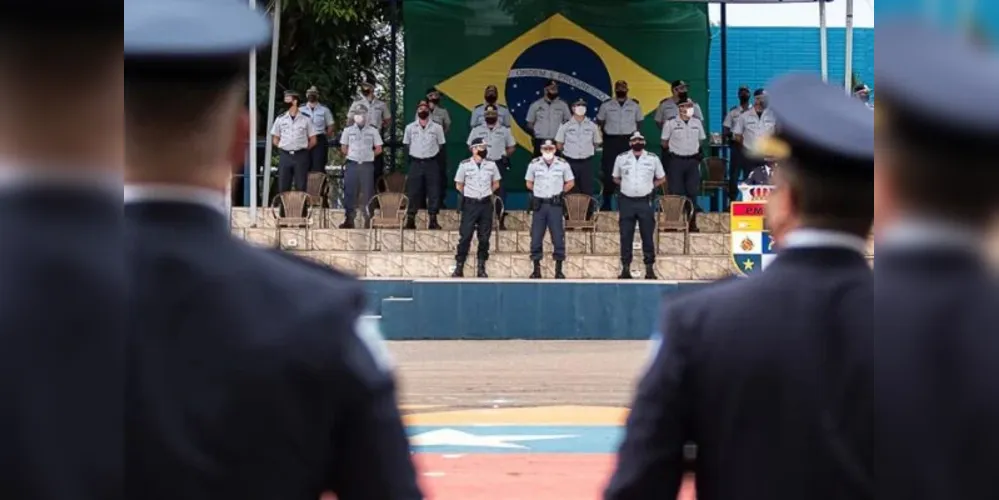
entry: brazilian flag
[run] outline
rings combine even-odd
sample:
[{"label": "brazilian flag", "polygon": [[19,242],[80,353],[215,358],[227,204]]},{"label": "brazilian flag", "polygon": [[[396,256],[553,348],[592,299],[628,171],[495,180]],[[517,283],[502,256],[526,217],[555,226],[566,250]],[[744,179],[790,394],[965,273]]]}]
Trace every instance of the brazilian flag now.
[{"label": "brazilian flag", "polygon": [[670,2],[662,0],[407,0],[404,5],[405,61],[405,121],[413,118],[416,104],[430,87],[438,88],[453,119],[447,146],[451,172],[459,159],[468,156],[466,144],[471,110],[482,102],[486,85],[497,85],[500,104],[508,107],[514,119],[513,134],[519,146],[504,184],[510,190],[524,190],[523,177],[532,146],[526,128],[526,113],[531,103],[542,96],[544,83],[552,78],[560,83],[560,97],[570,105],[579,98],[587,100],[589,117],[593,118],[600,103],[612,97],[614,81],[623,80],[629,83],[631,97],[637,99],[646,117],[642,131],[651,146],[658,143],[659,132],[651,118],[661,100],[672,95],[670,81],[685,80],[690,86],[691,98],[707,109],[710,32],[707,4]]}]

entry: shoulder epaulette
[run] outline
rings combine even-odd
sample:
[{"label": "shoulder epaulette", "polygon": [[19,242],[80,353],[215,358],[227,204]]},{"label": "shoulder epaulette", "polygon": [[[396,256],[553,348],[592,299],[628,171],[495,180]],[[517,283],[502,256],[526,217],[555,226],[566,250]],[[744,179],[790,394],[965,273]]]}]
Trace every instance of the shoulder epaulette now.
[{"label": "shoulder epaulette", "polygon": [[632,152],[630,151],[626,151],[619,154],[618,157],[624,156]]},{"label": "shoulder epaulette", "polygon": [[658,158],[658,155],[655,153],[651,151],[646,150],[646,154],[649,156],[656,158]]},{"label": "shoulder epaulette", "polygon": [[497,108],[501,108],[508,109],[508,107],[504,105],[500,104],[496,104]]},{"label": "shoulder epaulette", "polygon": [[604,104],[612,102],[613,101],[612,97],[601,102],[601,104]]},{"label": "shoulder epaulette", "polygon": [[640,104],[639,100],[635,98],[630,99],[637,104]]},{"label": "shoulder epaulette", "polygon": [[669,100],[670,98],[669,99],[668,97],[663,99],[658,103],[661,104],[662,104]]}]

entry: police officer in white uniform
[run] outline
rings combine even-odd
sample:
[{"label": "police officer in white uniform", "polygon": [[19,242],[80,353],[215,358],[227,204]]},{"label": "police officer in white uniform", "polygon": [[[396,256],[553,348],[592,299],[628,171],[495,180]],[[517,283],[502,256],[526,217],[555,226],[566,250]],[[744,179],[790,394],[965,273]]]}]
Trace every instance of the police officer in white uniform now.
[{"label": "police officer in white uniform", "polygon": [[487,146],[482,138],[475,138],[470,146],[472,157],[464,160],[460,163],[454,180],[456,188],[462,197],[459,233],[460,237],[456,254],[456,265],[452,277],[463,277],[465,264],[468,254],[473,233],[477,233],[478,242],[476,275],[480,278],[487,278],[486,263],[489,257],[490,243],[494,214],[492,209],[493,194],[499,187],[502,176],[496,163],[486,158]]},{"label": "police officer in white uniform", "polygon": [[586,117],[587,105],[585,99],[578,99],[573,106],[573,118],[561,126],[556,134],[555,141],[559,150],[570,165],[575,179],[575,185],[572,192],[578,192],[588,195],[594,195],[593,180],[594,174],[592,161],[597,147],[601,146],[603,140],[598,126]]},{"label": "police officer in white uniform", "polygon": [[650,280],[657,279],[654,268],[656,252],[654,237],[655,225],[654,191],[666,181],[666,175],[662,162],[655,154],[646,150],[646,140],[640,132],[636,131],[630,139],[631,151],[620,154],[616,159],[613,173],[614,181],[620,186],[619,205],[619,230],[622,270],[619,279],[628,279],[632,277],[630,270],[633,256],[633,245],[635,226],[637,222],[642,242],[643,260],[645,266],[645,278]]},{"label": "police officer in white uniform", "polygon": [[279,116],[275,121],[271,131],[273,145],[279,149],[279,162],[278,166],[279,182],[279,192],[291,191],[293,187],[299,191],[305,191],[310,165],[310,157],[309,150],[315,146],[318,133],[314,126],[311,118],[300,110],[300,96],[295,91],[285,91],[285,102],[288,106],[288,111]]},{"label": "police officer in white uniform", "polygon": [[[483,112],[484,123],[472,129],[466,142],[470,147],[475,139],[482,139],[487,147],[486,159],[495,162],[502,175],[506,175],[510,167],[509,157],[513,154],[516,148],[516,142],[509,128],[501,124],[499,109],[494,105],[487,105]],[[506,215],[505,211],[497,214],[500,219],[499,230],[506,230],[505,221]],[[506,194],[505,188],[501,185],[496,194],[504,203],[505,208]],[[498,204],[496,210],[502,210]]]},{"label": "police officer in white uniform", "polygon": [[429,218],[428,230],[441,230],[438,219],[440,196],[440,184],[439,177],[443,175],[438,160],[440,151],[445,143],[445,133],[443,127],[431,119],[430,107],[428,101],[420,101],[417,107],[417,120],[408,125],[404,131],[403,144],[408,146],[410,160],[409,173],[407,177],[406,194],[409,199],[405,229],[415,229],[416,212],[421,204],[426,203]]},{"label": "police officer in white uniform", "polygon": [[670,156],[667,169],[668,185],[669,194],[685,196],[691,201],[692,211],[690,215],[690,232],[697,232],[698,228],[696,223],[697,201],[701,183],[700,162],[702,157],[701,144],[707,138],[702,122],[694,116],[694,110],[692,101],[687,101],[680,104],[680,117],[669,120],[663,128],[661,138],[663,150],[668,152]]},{"label": "police officer in white uniform", "polygon": [[[363,106],[366,110],[366,123],[373,128],[384,138],[392,116],[388,106],[385,102],[375,97],[375,87],[373,82],[365,81],[360,86],[360,95],[352,102],[347,114],[348,125],[359,108]],[[374,167],[371,172],[373,184],[384,172],[384,155],[377,155],[374,161]]]},{"label": "police officer in white uniform", "polygon": [[538,156],[540,152],[540,145],[546,141],[554,141],[556,135],[560,126],[571,118],[571,112],[567,103],[559,98],[558,83],[554,80],[550,80],[545,84],[544,95],[529,106],[526,117],[527,127],[533,136],[534,156]]},{"label": "police officer in white uniform", "polygon": [[730,200],[738,200],[738,180],[748,177],[752,171],[752,163],[747,161],[744,157],[741,145],[734,142],[732,130],[740,116],[754,108],[751,102],[752,92],[748,86],[742,84],[738,91],[739,104],[730,110],[723,121],[723,136],[729,145],[729,167],[728,171],[729,179],[728,195]]},{"label": "police officer in white uniform", "polygon": [[485,111],[488,106],[492,106],[496,108],[499,123],[505,127],[510,128],[513,122],[511,113],[507,107],[498,103],[498,88],[494,85],[488,85],[484,91],[484,103],[478,105],[472,110],[470,120],[470,129],[473,129],[486,123]]},{"label": "police officer in white uniform", "polygon": [[732,129],[734,141],[742,147],[743,157],[749,166],[742,167],[753,169],[763,164],[757,159],[758,155],[750,154],[759,139],[773,133],[776,126],[776,117],[767,107],[766,91],[761,88],[754,91],[754,104],[753,109],[743,113],[736,121]]},{"label": "police officer in white uniform", "polygon": [[532,160],[528,166],[525,178],[527,189],[532,192],[532,216],[530,249],[533,269],[530,279],[541,279],[541,261],[543,257],[543,242],[546,231],[550,233],[554,247],[553,258],[555,262],[555,279],[565,279],[563,264],[566,255],[565,242],[563,196],[574,187],[574,179],[571,168],[565,160],[556,156],[557,149],[554,142],[549,140],[541,144],[542,155]]},{"label": "police officer in white uniform", "polygon": [[335,122],[332,111],[326,106],[319,102],[319,92],[317,86],[312,86],[306,92],[306,105],[300,108],[301,112],[312,119],[314,128],[317,132],[316,139],[316,144],[310,151],[310,172],[324,172],[328,160],[329,138],[333,136]]},{"label": "police officer in white uniform", "polygon": [[639,129],[644,117],[638,101],[628,97],[629,88],[626,81],[620,80],[615,83],[615,97],[602,103],[598,110],[596,119],[598,124],[602,127],[604,136],[604,145],[601,166],[602,180],[604,187],[603,200],[601,209],[608,212],[611,208],[611,201],[616,189],[616,185],[613,180],[614,163],[618,155],[628,150],[630,136]]},{"label": "police officer in white uniform", "polygon": [[[431,120],[439,124],[443,128],[445,135],[449,132],[452,121],[449,111],[445,107],[441,105],[441,95],[439,91],[433,87],[427,90],[426,97],[430,107],[431,115]],[[441,209],[445,208],[445,201],[449,182],[447,173],[449,169],[447,158],[447,147],[441,147],[437,159],[442,174],[440,177],[440,201],[439,206]]]},{"label": "police officer in white uniform", "polygon": [[351,117],[352,125],[344,129],[340,137],[341,151],[347,158],[344,177],[344,185],[345,195],[344,204],[346,219],[339,227],[343,229],[353,228],[359,193],[361,197],[360,202],[365,218],[365,228],[370,224],[370,214],[367,209],[368,204],[375,193],[375,177],[371,174],[375,167],[375,159],[382,154],[383,141],[377,129],[366,121],[370,114],[369,110],[363,105],[353,106],[355,114]]},{"label": "police officer in white uniform", "polygon": [[[654,119],[658,127],[662,129],[669,120],[679,116],[679,104],[689,100],[689,88],[687,83],[682,80],[678,80],[671,83],[673,95],[661,101],[654,115]],[[694,116],[703,122],[703,114],[700,105],[694,102]]]}]

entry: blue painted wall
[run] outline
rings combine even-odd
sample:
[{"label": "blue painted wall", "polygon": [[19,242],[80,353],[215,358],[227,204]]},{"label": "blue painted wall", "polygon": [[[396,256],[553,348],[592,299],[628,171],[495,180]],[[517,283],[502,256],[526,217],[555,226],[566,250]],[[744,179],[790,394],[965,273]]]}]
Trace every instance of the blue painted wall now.
[{"label": "blue painted wall", "polygon": [[[819,28],[766,28],[734,27],[728,29],[728,103],[729,109],[737,103],[737,89],[743,83],[754,89],[764,86],[771,79],[784,73],[804,71],[820,74]],[[863,81],[873,87],[874,75],[874,28],[858,29],[854,29],[854,55],[853,68]],[[712,39],[709,82],[711,90],[709,107],[711,131],[721,131],[721,52],[717,28]],[[845,29],[831,27],[828,31],[829,61],[830,82],[843,82],[845,65]]]},{"label": "blue painted wall", "polygon": [[[977,0],[974,4],[976,22],[987,31],[990,40],[999,43],[999,1],[993,0]],[[924,0],[879,0],[875,5],[875,15],[877,19],[882,19],[888,16],[901,15],[918,15],[924,13]],[[937,7],[936,18],[945,24],[952,25],[957,22],[961,2],[955,0],[935,1]]]}]

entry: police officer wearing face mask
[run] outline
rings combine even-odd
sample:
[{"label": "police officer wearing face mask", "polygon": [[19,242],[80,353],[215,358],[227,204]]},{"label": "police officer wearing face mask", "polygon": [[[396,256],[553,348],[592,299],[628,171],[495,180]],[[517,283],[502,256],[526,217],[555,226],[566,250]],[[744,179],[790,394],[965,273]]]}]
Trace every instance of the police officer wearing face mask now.
[{"label": "police officer wearing face mask", "polygon": [[487,106],[492,106],[496,108],[498,119],[500,124],[507,128],[511,127],[512,121],[512,116],[507,107],[498,103],[498,91],[496,85],[488,85],[484,91],[484,103],[477,106],[471,111],[470,130],[481,125],[485,124],[485,111]]},{"label": "police officer wearing face mask", "polygon": [[601,209],[606,211],[611,209],[611,201],[617,187],[614,181],[613,174],[616,157],[629,149],[629,137],[639,129],[644,117],[638,101],[628,98],[628,83],[622,80],[615,82],[615,97],[602,103],[597,114],[597,123],[602,127],[605,138],[601,167],[602,179],[604,186],[603,205]]},{"label": "police officer wearing face mask", "polygon": [[300,111],[300,95],[293,91],[286,91],[284,97],[288,110],[276,118],[271,130],[273,146],[279,150],[278,174],[279,178],[278,187],[280,193],[292,190],[305,191],[310,165],[310,149],[316,147],[316,137],[318,133],[313,124],[312,119]]},{"label": "police officer wearing face mask", "polygon": [[[482,139],[487,147],[486,159],[495,162],[502,175],[506,174],[510,167],[509,157],[515,152],[516,142],[509,128],[501,125],[497,108],[492,105],[487,105],[484,111],[484,123],[472,129],[467,140],[469,147],[477,139]],[[506,213],[496,213],[500,220],[499,230],[505,230],[505,223]],[[497,196],[505,203],[506,195],[505,189],[501,185],[497,192]],[[501,207],[497,205],[497,212]]]},{"label": "police officer wearing face mask", "polygon": [[[443,128],[445,135],[449,132],[452,121],[449,112],[445,107],[441,105],[441,94],[434,87],[427,90],[426,98],[429,104],[431,120],[438,124]],[[440,177],[440,200],[439,205],[441,209],[445,208],[445,200],[447,192],[448,178],[448,167],[446,147],[442,147],[437,157],[438,164],[442,173]]]},{"label": "police officer wearing face mask", "polygon": [[738,91],[739,105],[732,108],[726,116],[723,122],[723,136],[730,146],[729,151],[730,155],[729,162],[729,187],[728,192],[730,200],[737,200],[739,195],[738,186],[738,181],[748,176],[752,170],[752,163],[745,160],[741,145],[734,143],[732,129],[741,115],[751,110],[753,106],[751,102],[752,92],[748,86],[742,85]]},{"label": "police officer wearing face mask", "polygon": [[[667,121],[679,116],[679,107],[680,103],[689,101],[689,88],[687,83],[682,80],[678,80],[671,83],[673,95],[661,101],[654,115],[654,119],[658,127],[662,129]],[[694,116],[703,122],[704,118],[699,104],[693,102]]]},{"label": "police officer wearing face mask", "polygon": [[684,196],[691,202],[692,210],[690,214],[690,232],[697,232],[698,228],[696,223],[697,199],[701,184],[700,164],[702,157],[701,147],[706,135],[702,122],[695,115],[692,101],[681,102],[679,117],[669,120],[663,128],[661,136],[663,150],[668,152],[670,157],[667,169],[669,194]]},{"label": "police officer wearing face mask", "polygon": [[302,113],[312,119],[314,128],[317,132],[315,145],[310,151],[310,172],[324,172],[328,160],[329,138],[333,136],[334,130],[334,120],[332,112],[329,108],[319,102],[319,92],[317,87],[313,86],[306,91],[307,104],[300,108]]},{"label": "police officer wearing face mask", "polygon": [[[391,120],[391,114],[387,104],[375,96],[375,87],[373,82],[367,81],[360,84],[360,94],[351,105],[347,114],[348,124],[352,122],[357,110],[362,107],[367,110],[365,114],[365,124],[374,128],[382,138]],[[375,157],[372,173],[372,182],[376,182],[377,178],[383,174],[384,168],[384,156],[379,154]]]},{"label": "police officer wearing face mask", "polygon": [[555,140],[558,148],[571,167],[574,176],[576,180],[573,192],[578,192],[588,195],[594,195],[593,180],[594,175],[592,161],[596,148],[602,144],[602,137],[598,126],[586,117],[587,105],[585,99],[578,99],[573,106],[573,118],[561,126],[557,132]]},{"label": "police officer wearing face mask", "polygon": [[744,185],[755,186],[767,186],[771,185],[771,180],[774,173],[776,164],[772,158],[766,158],[764,165],[756,168],[747,176],[744,182]]},{"label": "police officer wearing face mask", "polygon": [[440,195],[439,190],[440,186],[439,177],[443,175],[438,161],[439,153],[445,143],[445,134],[442,126],[431,120],[431,113],[428,101],[421,101],[417,107],[417,120],[408,125],[404,131],[403,144],[408,147],[410,159],[409,175],[407,177],[406,194],[409,199],[405,229],[415,229],[416,212],[419,206],[425,202],[429,218],[428,230],[441,230],[438,219]]},{"label": "police officer wearing face mask", "polygon": [[472,140],[470,147],[472,157],[461,162],[454,180],[457,190],[462,195],[459,233],[460,239],[457,247],[456,264],[452,277],[460,278],[464,276],[464,267],[467,257],[473,232],[477,232],[478,246],[476,275],[480,278],[487,278],[486,265],[489,255],[490,243],[494,214],[492,210],[493,194],[500,186],[501,174],[495,162],[486,159],[487,145],[481,137]]},{"label": "police officer wearing face mask", "polygon": [[528,109],[526,117],[527,126],[533,137],[534,155],[538,156],[540,152],[540,146],[547,141],[553,142],[560,126],[568,121],[572,115],[567,103],[559,98],[558,83],[554,80],[549,80],[544,89],[544,96],[532,103]]},{"label": "police officer wearing face mask", "polygon": [[621,154],[616,158],[613,173],[614,182],[620,186],[619,205],[619,230],[622,271],[619,279],[632,279],[630,268],[632,262],[635,225],[638,224],[642,243],[643,259],[645,266],[645,278],[651,280],[656,279],[654,267],[656,250],[654,238],[655,224],[654,194],[656,189],[666,181],[666,175],[662,163],[656,155],[646,150],[646,140],[640,132],[636,131],[630,138],[630,150]]},{"label": "police officer wearing face mask", "polygon": [[352,125],[344,129],[340,137],[341,151],[347,158],[344,177],[344,189],[345,193],[344,206],[347,220],[338,227],[345,229],[354,228],[355,212],[358,201],[358,194],[361,195],[360,203],[365,217],[365,227],[369,226],[370,216],[366,209],[368,204],[375,193],[375,176],[371,174],[375,167],[375,160],[381,156],[383,143],[381,136],[375,127],[366,122],[370,112],[364,105],[354,106],[354,113],[351,119]]},{"label": "police officer wearing face mask", "polygon": [[563,195],[574,187],[574,179],[571,168],[565,160],[556,156],[557,149],[553,141],[548,140],[541,144],[541,156],[532,160],[528,166],[525,178],[527,189],[532,192],[532,218],[530,251],[533,264],[533,270],[530,279],[541,279],[541,261],[543,257],[543,242],[546,231],[550,233],[554,248],[553,257],[555,264],[555,279],[565,279],[563,264],[566,256],[563,202]]},{"label": "police officer wearing face mask", "polygon": [[773,133],[776,126],[776,119],[772,111],[768,109],[766,91],[761,88],[754,91],[754,105],[752,109],[743,113],[736,121],[732,129],[734,141],[742,148],[742,156],[745,163],[743,168],[755,169],[763,164],[754,155],[746,153],[753,150],[758,140]]}]

